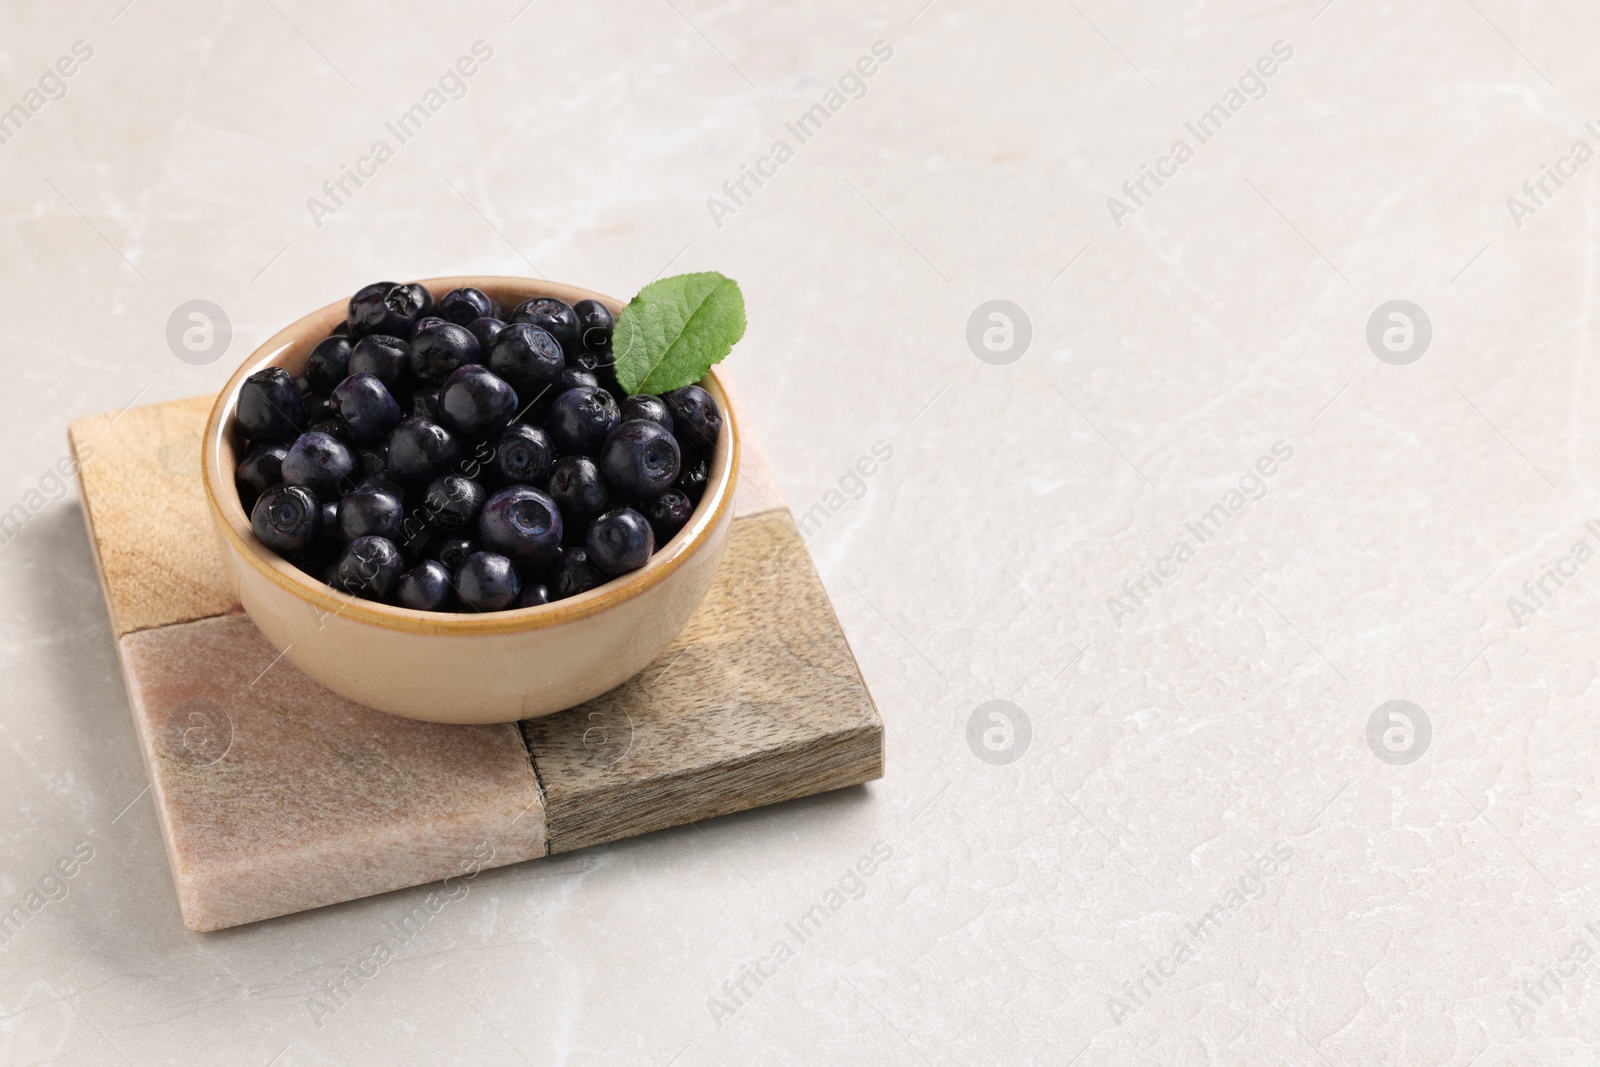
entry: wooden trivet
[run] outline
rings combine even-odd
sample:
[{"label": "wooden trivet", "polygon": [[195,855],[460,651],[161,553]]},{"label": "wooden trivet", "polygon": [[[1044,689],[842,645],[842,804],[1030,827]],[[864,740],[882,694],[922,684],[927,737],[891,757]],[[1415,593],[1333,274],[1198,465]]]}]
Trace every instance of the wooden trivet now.
[{"label": "wooden trivet", "polygon": [[85,513],[185,925],[210,931],[475,872],[873,780],[883,775],[883,726],[798,530],[748,432],[733,527],[717,582],[688,626],[656,662],[621,687],[578,708],[518,724],[462,726],[418,722],[373,711],[332,694],[282,660],[235,602],[221,568],[202,494],[198,443],[213,398],[202,397],[80,419],[68,431],[80,468]]}]

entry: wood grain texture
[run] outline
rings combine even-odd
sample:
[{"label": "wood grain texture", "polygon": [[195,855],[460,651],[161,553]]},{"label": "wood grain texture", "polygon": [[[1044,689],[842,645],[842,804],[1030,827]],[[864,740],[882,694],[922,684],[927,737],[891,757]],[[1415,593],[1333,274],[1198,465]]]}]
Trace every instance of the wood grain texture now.
[{"label": "wood grain texture", "polygon": [[242,614],[144,630],[119,639],[124,674],[186,925],[195,930],[214,930],[465,874],[469,869],[502,866],[547,854],[540,795],[526,751],[514,725],[445,725],[393,717],[338,697],[295,669]]},{"label": "wood grain texture", "polygon": [[882,723],[789,511],[776,510],[736,520],[718,581],[688,626],[657,662],[625,685],[575,709],[520,724],[545,790],[547,829],[551,852],[561,852],[880,778],[884,760]]},{"label": "wood grain texture", "polygon": [[86,519],[96,551],[111,620],[116,636],[166,625],[219,615],[236,608],[233,592],[224,573],[201,485],[199,440],[214,397],[198,397],[80,419],[69,425],[68,436],[78,462]]}]

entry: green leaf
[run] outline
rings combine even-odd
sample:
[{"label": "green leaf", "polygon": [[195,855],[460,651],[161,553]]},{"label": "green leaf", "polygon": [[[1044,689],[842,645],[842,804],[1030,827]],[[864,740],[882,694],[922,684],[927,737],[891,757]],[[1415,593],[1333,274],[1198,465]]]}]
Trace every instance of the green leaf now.
[{"label": "green leaf", "polygon": [[660,394],[698,382],[713,365],[721,361],[743,335],[746,325],[744,302],[737,283],[715,271],[667,277],[643,287],[618,317],[614,330],[615,370],[620,383],[629,396],[641,393]]}]

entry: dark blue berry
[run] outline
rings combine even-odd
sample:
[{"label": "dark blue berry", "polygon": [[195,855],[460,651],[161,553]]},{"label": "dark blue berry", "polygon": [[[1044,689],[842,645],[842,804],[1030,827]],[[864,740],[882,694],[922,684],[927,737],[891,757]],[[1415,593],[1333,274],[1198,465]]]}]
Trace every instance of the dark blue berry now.
[{"label": "dark blue berry", "polygon": [[545,584],[529,583],[523,585],[517,603],[517,608],[526,608],[544,605],[551,601],[551,594],[549,589]]},{"label": "dark blue berry", "polygon": [[468,438],[481,439],[497,435],[506,427],[517,410],[517,394],[511,385],[483,366],[471,364],[456,368],[440,388],[439,401],[441,421],[449,428]]},{"label": "dark blue berry", "polygon": [[667,393],[664,398],[673,416],[675,433],[685,453],[692,455],[705,455],[713,449],[719,436],[723,421],[715,401],[705,390],[695,384]]},{"label": "dark blue berry", "polygon": [[647,562],[655,548],[653,531],[645,517],[631,508],[623,507],[604,513],[589,526],[585,545],[590,562],[605,575],[616,576],[641,568]]},{"label": "dark blue berry", "polygon": [[442,321],[418,332],[411,342],[409,364],[416,377],[426,382],[441,382],[460,366],[481,363],[480,348],[477,339],[465,327]]},{"label": "dark blue berry", "polygon": [[694,511],[694,504],[685,493],[677,489],[670,489],[644,505],[643,514],[650,523],[658,546],[664,546],[685,526]]},{"label": "dark blue berry", "polygon": [[606,439],[601,451],[600,466],[608,485],[617,493],[626,498],[639,499],[656,496],[672,486],[679,473],[681,458],[680,447],[671,433],[655,422],[641,419],[621,423]]},{"label": "dark blue berry", "polygon": [[308,431],[327,435],[336,439],[348,446],[354,445],[355,441],[353,432],[347,423],[335,413],[310,425]]},{"label": "dark blue berry", "polygon": [[478,318],[467,324],[467,328],[479,342],[480,352],[489,352],[506,324],[498,318],[485,316]]},{"label": "dark blue berry", "polygon": [[406,336],[415,320],[425,314],[431,304],[431,297],[423,287],[393,282],[380,282],[364,286],[349,300],[348,321],[351,336],[358,338],[371,334],[380,333],[402,337]]},{"label": "dark blue berry", "polygon": [[592,454],[596,452],[621,421],[620,410],[612,395],[601,388],[582,387],[569,390],[557,396],[546,419],[546,429],[553,444],[564,453]]},{"label": "dark blue berry", "polygon": [[511,384],[521,395],[532,396],[556,382],[567,365],[560,344],[544,329],[525,323],[513,323],[500,331],[488,353],[487,364],[491,370]]},{"label": "dark blue berry", "polygon": [[486,549],[503,554],[524,565],[535,566],[553,559],[559,551],[564,531],[562,516],[554,500],[545,493],[526,485],[517,485],[502,490],[490,497],[478,518],[479,541]]},{"label": "dark blue berry", "polygon": [[420,331],[450,321],[438,315],[430,314],[418,318],[412,325],[407,339],[414,339]]},{"label": "dark blue berry", "polygon": [[406,342],[394,336],[378,334],[362,338],[351,350],[347,373],[351,375],[365,373],[377,377],[392,391],[403,388],[408,378],[409,364],[409,347]]},{"label": "dark blue berry", "polygon": [[668,405],[661,397],[649,394],[642,394],[628,397],[620,402],[620,410],[623,421],[642,419],[657,423],[669,432],[673,432],[674,424]]},{"label": "dark blue berry", "polygon": [[554,449],[543,429],[525,425],[513,425],[501,436],[495,446],[493,463],[495,470],[505,482],[542,486],[549,475],[555,459]]},{"label": "dark blue berry", "polygon": [[252,531],[260,542],[280,555],[303,551],[312,545],[320,526],[321,512],[315,493],[303,486],[279,484],[268,489],[260,495],[251,512]]},{"label": "dark blue berry", "polygon": [[573,361],[575,366],[594,375],[601,388],[610,393],[619,404],[627,396],[621,388],[615,373],[613,352],[609,347],[604,349],[579,353]]},{"label": "dark blue berry", "polygon": [[461,459],[461,448],[454,435],[443,426],[420,416],[413,415],[401,420],[390,437],[387,456],[387,472],[404,485],[413,486],[429,483],[454,466]]},{"label": "dark blue berry", "polygon": [[548,492],[560,508],[568,530],[575,534],[586,526],[588,520],[606,510],[612,501],[598,467],[592,459],[584,456],[566,456],[557,460],[552,469],[548,484]]},{"label": "dark blue berry", "polygon": [[709,480],[709,462],[705,457],[684,462],[681,467],[679,476],[674,484],[675,488],[686,494],[696,504],[701,498]]},{"label": "dark blue berry", "polygon": [[322,432],[310,431],[299,436],[289,449],[280,467],[285,483],[308,487],[319,499],[335,500],[352,484],[351,477],[354,470],[354,459],[348,447],[336,438]]},{"label": "dark blue berry", "polygon": [[341,551],[346,540],[341,533],[338,520],[340,503],[336,501],[330,501],[319,504],[320,513],[317,534],[312,548],[330,550],[336,554]]},{"label": "dark blue berry", "polygon": [[455,573],[455,585],[462,602],[470,608],[480,611],[498,611],[513,606],[520,592],[520,581],[512,562],[506,556],[488,552],[478,552],[469,557]]},{"label": "dark blue berry", "polygon": [[404,607],[422,611],[445,611],[453,598],[451,573],[441,562],[426,559],[400,576],[396,590],[396,599]]},{"label": "dark blue berry", "polygon": [[438,302],[436,313],[446,320],[466,327],[475,319],[487,317],[497,317],[498,309],[493,300],[480,290],[472,287],[463,287],[448,292]]},{"label": "dark blue berry", "polygon": [[261,445],[251,450],[236,467],[236,482],[243,505],[248,512],[252,508],[257,498],[268,489],[283,481],[281,468],[283,459],[287,454],[287,448],[282,445]]},{"label": "dark blue berry", "polygon": [[480,546],[476,541],[465,537],[450,537],[439,540],[433,547],[433,557],[453,573],[462,565],[469,556],[480,551]]},{"label": "dark blue berry", "polygon": [[451,533],[470,527],[477,519],[487,498],[486,490],[478,483],[461,475],[447,474],[430,483],[424,495],[424,509],[429,523],[442,532]]},{"label": "dark blue berry", "polygon": [[555,387],[558,394],[569,390],[583,387],[594,388],[600,388],[600,382],[597,376],[591,372],[577,367],[567,367],[556,380]]},{"label": "dark blue berry", "polygon": [[384,438],[401,420],[402,414],[399,405],[382,381],[370,373],[357,373],[349,376],[332,392],[331,400],[339,415],[349,426],[357,444],[370,444]]},{"label": "dark blue berry", "polygon": [[381,601],[391,600],[405,565],[400,549],[391,541],[381,536],[364,536],[351,541],[340,556],[336,566],[334,586],[342,591],[358,597]]},{"label": "dark blue berry", "polygon": [[408,287],[412,292],[414,297],[419,303],[421,315],[428,315],[434,313],[435,305],[435,300],[431,292],[420,283],[411,283]]},{"label": "dark blue berry", "polygon": [[611,311],[601,302],[594,300],[582,300],[573,306],[579,329],[579,346],[583,351],[596,352],[610,349],[615,319]]},{"label": "dark blue berry", "polygon": [[312,387],[325,393],[336,387],[349,372],[348,366],[353,347],[347,337],[333,336],[322,341],[313,349],[307,360],[304,373]]},{"label": "dark blue berry", "polygon": [[282,368],[270,367],[256,372],[247,377],[241,388],[236,413],[236,421],[243,434],[254,444],[286,442],[295,438],[306,424],[306,412],[302,394],[294,378]]},{"label": "dark blue berry", "polygon": [[403,540],[404,505],[398,494],[380,485],[356,488],[344,496],[338,505],[338,521],[340,534],[346,542],[370,535],[381,536],[397,543]]},{"label": "dark blue berry", "polygon": [[512,316],[511,323],[528,323],[544,330],[552,335],[567,353],[575,353],[580,350],[579,322],[575,310],[563,301],[552,297],[542,297],[529,300],[518,306]]},{"label": "dark blue berry", "polygon": [[592,564],[585,549],[580,547],[563,550],[560,558],[553,568],[549,586],[552,599],[565,599],[587,591],[603,583],[607,579]]}]

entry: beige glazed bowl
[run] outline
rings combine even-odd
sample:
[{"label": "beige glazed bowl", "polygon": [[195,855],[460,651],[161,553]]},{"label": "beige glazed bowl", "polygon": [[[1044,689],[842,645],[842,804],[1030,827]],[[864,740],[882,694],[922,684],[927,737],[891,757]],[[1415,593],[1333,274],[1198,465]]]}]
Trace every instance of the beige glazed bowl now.
[{"label": "beige glazed bowl", "polygon": [[[711,586],[723,554],[731,519],[740,442],[735,415],[714,373],[701,383],[718,403],[724,419],[703,498],[686,526],[639,570],[580,595],[543,606],[490,613],[429,613],[352,597],[299,570],[256,540],[236,489],[233,475],[241,443],[232,425],[242,383],[253,372],[276,365],[298,376],[313,347],[345,319],[347,301],[338,301],[291,324],[250,355],[223,389],[211,411],[203,441],[203,474],[209,509],[238,599],[257,626],[293,665],[332,691],[373,708],[411,718],[450,723],[494,723],[546,715],[575,706],[617,686],[647,666],[678,634]],[[477,286],[509,310],[533,296],[553,296],[570,303],[595,298],[619,314],[624,305],[603,295],[565,285],[505,277],[450,277],[423,280],[436,299],[455,287]]]}]

